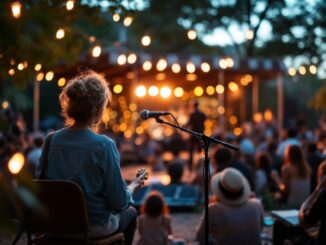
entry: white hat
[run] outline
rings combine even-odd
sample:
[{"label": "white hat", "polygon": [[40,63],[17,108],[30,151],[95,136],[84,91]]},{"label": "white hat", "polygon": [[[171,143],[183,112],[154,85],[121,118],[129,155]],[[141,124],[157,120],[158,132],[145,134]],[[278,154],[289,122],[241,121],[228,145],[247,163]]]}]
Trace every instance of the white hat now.
[{"label": "white hat", "polygon": [[211,181],[211,188],[213,193],[217,196],[219,201],[228,205],[235,206],[241,205],[247,201],[249,197],[250,193],[250,187],[248,182],[241,172],[234,168],[226,168],[221,172],[214,175]]}]

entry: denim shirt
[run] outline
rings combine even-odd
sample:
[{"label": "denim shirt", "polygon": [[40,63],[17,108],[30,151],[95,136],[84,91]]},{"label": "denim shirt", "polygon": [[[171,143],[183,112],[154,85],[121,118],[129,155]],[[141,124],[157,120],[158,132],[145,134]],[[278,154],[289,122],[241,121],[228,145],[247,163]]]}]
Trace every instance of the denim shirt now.
[{"label": "denim shirt", "polygon": [[[97,134],[88,129],[74,129],[64,128],[54,133],[49,147],[47,179],[60,180],[69,180],[78,184],[82,189],[84,193],[90,225],[109,225],[113,231],[118,228],[117,212],[133,203],[131,193],[121,175],[120,164],[120,157],[115,144],[112,139],[106,136]],[[38,175],[40,172],[41,166],[38,170]]]}]

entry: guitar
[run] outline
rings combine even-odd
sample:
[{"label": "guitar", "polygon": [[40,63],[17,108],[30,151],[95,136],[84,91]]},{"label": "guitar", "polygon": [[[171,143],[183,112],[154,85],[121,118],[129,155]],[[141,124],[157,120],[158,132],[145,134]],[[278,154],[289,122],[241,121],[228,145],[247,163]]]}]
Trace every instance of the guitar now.
[{"label": "guitar", "polygon": [[140,182],[140,186],[141,188],[144,184],[144,180],[147,180],[149,175],[147,170],[143,168],[139,170],[138,171],[136,175],[136,180],[139,180]]}]

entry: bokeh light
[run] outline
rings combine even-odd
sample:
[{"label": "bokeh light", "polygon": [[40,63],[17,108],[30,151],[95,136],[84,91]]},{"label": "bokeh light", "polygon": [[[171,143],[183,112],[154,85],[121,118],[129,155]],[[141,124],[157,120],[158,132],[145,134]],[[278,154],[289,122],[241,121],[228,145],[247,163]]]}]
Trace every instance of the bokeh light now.
[{"label": "bokeh light", "polygon": [[124,26],[128,27],[129,26],[132,24],[133,18],[129,16],[127,16],[124,20],[123,22]]},{"label": "bokeh light", "polygon": [[47,81],[51,81],[53,79],[54,75],[55,74],[51,71],[50,71],[46,73],[45,78]]},{"label": "bokeh light", "polygon": [[191,40],[192,40],[196,39],[197,35],[196,31],[192,29],[188,31],[187,34],[188,38]]},{"label": "bokeh light", "polygon": [[179,73],[181,71],[181,67],[178,63],[175,63],[171,66],[172,72],[176,73]]},{"label": "bokeh light", "polygon": [[184,90],[180,87],[178,87],[174,89],[174,93],[175,97],[182,97],[184,93]]},{"label": "bokeh light", "polygon": [[132,53],[130,55],[129,53],[127,60],[129,64],[133,64],[137,61],[137,57],[136,54]]},{"label": "bokeh light", "polygon": [[42,81],[44,78],[44,74],[45,73],[41,72],[37,74],[36,79],[38,81]]},{"label": "bokeh light", "polygon": [[316,74],[317,72],[317,67],[314,65],[310,65],[309,68],[310,73],[312,74]]},{"label": "bokeh light", "polygon": [[166,87],[162,87],[160,90],[160,94],[162,98],[166,98],[170,97],[171,93],[171,89],[169,87],[165,86]]},{"label": "bokeh light", "polygon": [[152,63],[150,61],[146,61],[142,64],[144,65],[142,66],[145,71],[149,71],[152,67]]},{"label": "bokeh light", "polygon": [[64,38],[65,34],[65,33],[64,29],[60,28],[61,29],[58,29],[56,33],[56,37],[57,39],[61,39]]},{"label": "bokeh light", "polygon": [[151,86],[148,91],[148,94],[153,97],[153,96],[157,96],[159,92],[159,90],[157,86]]},{"label": "bokeh light", "polygon": [[120,84],[116,84],[115,86],[114,84],[113,91],[114,93],[119,94],[123,91],[123,86]]},{"label": "bokeh light", "polygon": [[204,91],[202,87],[200,86],[198,86],[194,88],[194,92],[195,96],[199,96],[198,97],[203,95]]},{"label": "bokeh light", "polygon": [[136,88],[135,92],[137,97],[144,97],[146,94],[146,90],[145,86],[141,85],[140,85]]},{"label": "bokeh light", "polygon": [[61,87],[65,86],[66,82],[66,79],[64,78],[60,78],[57,83],[59,87]]},{"label": "bokeh light", "polygon": [[300,66],[299,68],[299,72],[301,75],[305,75],[306,73],[306,67],[304,66]]},{"label": "bokeh light", "polygon": [[237,92],[239,88],[238,84],[237,84],[234,82],[229,82],[228,86],[229,90],[233,92]]},{"label": "bokeh light", "polygon": [[9,102],[7,101],[3,101],[2,104],[2,109],[4,109],[5,110],[9,108]]},{"label": "bokeh light", "polygon": [[233,115],[229,117],[229,123],[233,125],[237,124],[238,120],[236,116],[234,115]]},{"label": "bokeh light", "polygon": [[215,89],[214,86],[210,86],[212,85],[206,87],[206,93],[209,95],[213,95],[215,93]]},{"label": "bokeh light", "polygon": [[167,67],[167,61],[165,59],[161,59],[157,62],[156,66],[157,70],[162,71],[166,69]]},{"label": "bokeh light", "polygon": [[9,69],[8,73],[11,77],[12,76],[15,74],[15,70],[12,68],[13,69]]},{"label": "bokeh light", "polygon": [[189,62],[188,62],[186,66],[187,71],[190,73],[194,73],[196,69],[195,65],[193,63]]},{"label": "bokeh light", "polygon": [[117,59],[117,63],[120,65],[124,65],[126,63],[127,59],[126,55],[122,54],[120,55],[119,55]]},{"label": "bokeh light", "polygon": [[220,84],[219,83],[216,87],[216,92],[219,94],[223,94],[225,90],[224,86]]},{"label": "bokeh light", "polygon": [[288,69],[288,74],[291,76],[295,76],[296,74],[296,69],[292,67]]},{"label": "bokeh light", "polygon": [[95,57],[99,57],[101,55],[101,51],[102,51],[100,46],[98,45],[96,45],[92,50],[92,56]]},{"label": "bokeh light", "polygon": [[206,73],[210,71],[210,65],[207,63],[205,62],[201,64],[201,67],[202,71]]},{"label": "bokeh light", "polygon": [[40,64],[36,64],[34,68],[35,71],[40,71],[42,69],[42,65]]},{"label": "bokeh light", "polygon": [[143,46],[149,46],[151,44],[151,40],[150,36],[146,35],[142,37],[141,42]]},{"label": "bokeh light", "polygon": [[112,16],[112,18],[114,22],[118,22],[120,19],[120,15],[116,13]]},{"label": "bokeh light", "polygon": [[70,11],[74,8],[74,0],[68,0],[66,3],[66,8],[69,12]]},{"label": "bokeh light", "polygon": [[21,15],[22,4],[18,1],[15,1],[11,3],[11,11],[14,18],[19,18]]},{"label": "bokeh light", "polygon": [[8,163],[8,167],[9,171],[13,174],[18,174],[20,172],[24,165],[25,161],[24,155],[21,153],[15,153],[10,159]]}]

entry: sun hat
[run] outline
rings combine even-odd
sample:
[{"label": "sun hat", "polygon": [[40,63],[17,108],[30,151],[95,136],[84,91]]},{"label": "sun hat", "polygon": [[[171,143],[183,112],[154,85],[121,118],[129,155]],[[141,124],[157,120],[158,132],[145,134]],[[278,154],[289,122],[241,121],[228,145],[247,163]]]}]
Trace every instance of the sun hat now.
[{"label": "sun hat", "polygon": [[233,206],[237,206],[243,204],[248,200],[250,193],[250,187],[248,182],[241,172],[234,168],[225,168],[222,172],[215,174],[212,178],[211,183],[211,187],[212,191],[217,197],[219,201],[225,204]]}]

